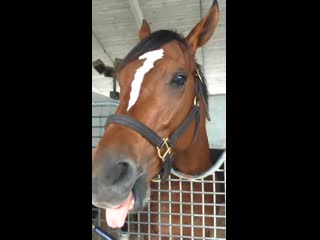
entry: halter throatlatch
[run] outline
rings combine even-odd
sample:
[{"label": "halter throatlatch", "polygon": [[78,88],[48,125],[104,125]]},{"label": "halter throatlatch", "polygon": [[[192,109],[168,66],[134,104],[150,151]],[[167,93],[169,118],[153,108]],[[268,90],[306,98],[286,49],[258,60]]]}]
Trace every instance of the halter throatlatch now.
[{"label": "halter throatlatch", "polygon": [[[204,84],[201,75],[196,67],[195,82],[195,93],[194,104],[190,112],[186,118],[178,128],[171,136],[166,138],[162,138],[154,131],[146,125],[127,115],[117,114],[109,116],[105,124],[105,128],[110,124],[120,124],[130,128],[138,132],[145,138],[148,140],[156,147],[158,156],[163,162],[163,166],[160,173],[161,179],[151,179],[155,182],[163,181],[167,180],[171,172],[172,166],[172,148],[177,140],[185,131],[190,125],[194,118],[196,122],[196,126],[193,137],[193,141],[195,141],[199,130],[200,122],[200,95],[203,99],[203,92],[201,84]],[[204,100],[205,109],[207,113],[208,121],[209,117],[205,101]]]}]

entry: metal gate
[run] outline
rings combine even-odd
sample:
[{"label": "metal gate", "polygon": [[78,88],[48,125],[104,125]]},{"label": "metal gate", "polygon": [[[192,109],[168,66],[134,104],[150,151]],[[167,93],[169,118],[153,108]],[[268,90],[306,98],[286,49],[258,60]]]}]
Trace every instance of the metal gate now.
[{"label": "metal gate", "polygon": [[[213,174],[199,181],[192,181],[176,177],[172,173],[166,183],[151,183],[151,199],[141,212],[137,214],[130,214],[127,218],[125,225],[122,229],[112,229],[108,228],[105,218],[104,211],[93,206],[92,211],[92,223],[105,229],[117,239],[151,239],[149,240],[158,239],[212,239],[221,240],[225,239],[225,232],[226,186],[226,162],[225,160],[218,170]],[[114,113],[118,105],[117,101],[111,100],[107,102],[98,102],[92,103],[92,148],[94,148],[103,134],[105,122],[108,116]],[[221,150],[211,150],[212,155],[221,156]],[[91,239],[101,239],[93,233]]]}]

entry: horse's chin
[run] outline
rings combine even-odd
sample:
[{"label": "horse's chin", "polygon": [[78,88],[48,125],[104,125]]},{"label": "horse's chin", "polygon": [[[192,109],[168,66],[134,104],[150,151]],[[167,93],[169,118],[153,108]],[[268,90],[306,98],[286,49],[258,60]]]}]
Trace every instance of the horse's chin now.
[{"label": "horse's chin", "polygon": [[106,207],[106,219],[109,226],[113,228],[118,228],[123,226],[126,218],[129,213],[136,213],[142,210],[144,206],[149,199],[150,195],[150,187],[147,183],[144,174],[137,179],[132,188],[129,192],[127,198],[118,205],[110,207],[111,208]]},{"label": "horse's chin", "polygon": [[150,197],[150,186],[146,181],[144,174],[143,176],[139,177],[136,181],[132,188],[132,190],[134,198],[134,203],[133,208],[128,212],[131,213],[137,213],[142,210],[146,203],[149,201]]}]

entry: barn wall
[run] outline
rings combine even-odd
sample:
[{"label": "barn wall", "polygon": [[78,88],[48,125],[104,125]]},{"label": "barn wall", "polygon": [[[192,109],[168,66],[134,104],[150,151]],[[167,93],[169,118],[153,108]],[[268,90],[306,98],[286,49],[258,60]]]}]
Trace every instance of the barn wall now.
[{"label": "barn wall", "polygon": [[209,98],[209,111],[211,119],[211,121],[207,121],[207,133],[209,141],[209,144],[211,148],[221,148],[225,149],[226,147],[226,95],[224,94],[222,95],[211,95]]}]

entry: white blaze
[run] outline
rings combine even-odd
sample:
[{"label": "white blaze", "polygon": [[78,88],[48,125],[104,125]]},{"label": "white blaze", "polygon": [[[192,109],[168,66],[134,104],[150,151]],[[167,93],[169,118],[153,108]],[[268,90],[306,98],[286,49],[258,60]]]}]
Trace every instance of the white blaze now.
[{"label": "white blaze", "polygon": [[140,56],[139,59],[146,59],[141,67],[137,69],[135,75],[134,74],[134,79],[131,84],[131,88],[130,97],[128,105],[127,111],[129,111],[131,107],[135,104],[137,100],[139,95],[142,82],[146,73],[151,70],[154,66],[154,62],[162,58],[164,50],[162,49],[157,49],[159,50],[150,51]]}]

